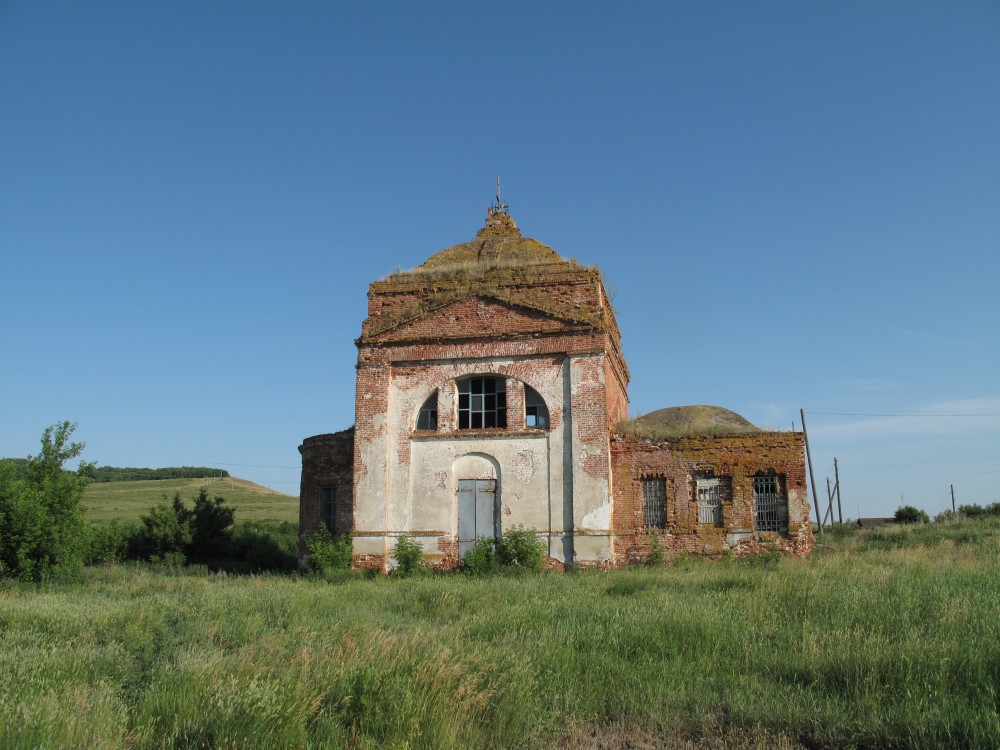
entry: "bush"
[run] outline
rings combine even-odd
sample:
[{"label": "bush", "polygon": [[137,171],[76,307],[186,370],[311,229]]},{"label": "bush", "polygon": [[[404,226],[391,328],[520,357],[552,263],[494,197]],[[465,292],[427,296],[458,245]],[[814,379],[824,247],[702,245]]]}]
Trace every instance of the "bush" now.
[{"label": "bush", "polygon": [[495,541],[488,537],[478,537],[472,549],[466,555],[463,562],[463,570],[474,575],[486,575],[498,572],[500,568],[500,562],[497,554]]},{"label": "bush", "polygon": [[647,563],[652,566],[663,566],[665,559],[665,554],[658,535],[651,535],[650,540],[651,550],[647,559]]},{"label": "bush", "polygon": [[174,565],[183,558],[199,562],[216,561],[229,555],[231,544],[231,529],[235,514],[233,509],[224,507],[225,500],[221,497],[209,498],[207,492],[203,487],[195,499],[193,509],[188,509],[181,500],[179,493],[175,494],[171,506],[164,503],[151,508],[148,514],[142,517],[136,545],[136,554],[154,561],[163,560],[169,554]]},{"label": "bush", "polygon": [[527,529],[522,525],[516,525],[509,529],[498,542],[496,551],[500,561],[504,565],[512,567],[519,567],[531,570],[541,570],[546,548],[533,531]]},{"label": "bush", "polygon": [[294,571],[297,566],[297,528],[293,523],[267,524],[256,522],[247,522],[234,527],[230,543],[230,555],[235,562],[242,563],[251,571]]},{"label": "bush", "polygon": [[312,535],[307,542],[307,549],[310,555],[309,559],[310,569],[315,572],[321,574],[337,570],[345,570],[350,568],[353,560],[353,543],[351,534],[345,534],[339,542],[335,542],[331,533],[325,525],[321,525]]},{"label": "bush", "polygon": [[234,522],[235,510],[225,506],[225,500],[221,497],[209,498],[206,488],[201,488],[194,502],[194,509],[190,512],[191,542],[188,555],[195,561],[205,561],[227,555],[231,544],[231,528]]},{"label": "bush", "polygon": [[902,524],[923,523],[928,523],[930,520],[927,513],[913,506],[905,505],[897,508],[894,517],[895,521]]},{"label": "bush", "polygon": [[85,560],[86,564],[114,563],[121,562],[129,557],[130,548],[134,543],[133,538],[138,535],[139,529],[135,524],[126,523],[118,520],[112,520],[111,522],[91,528],[89,550]]},{"label": "bush", "polygon": [[[40,580],[50,576],[72,577],[79,574],[88,550],[90,536],[81,503],[87,480],[85,476],[64,469],[64,462],[81,454],[84,443],[74,443],[69,440],[76,426],[67,421],[46,428],[41,438],[42,448],[40,455],[28,457],[24,462],[0,460],[0,575],[29,580]],[[81,464],[85,475],[88,464]]]},{"label": "bush", "polygon": [[137,541],[137,555],[155,562],[162,560],[168,554],[175,563],[179,556],[184,557],[192,538],[189,516],[189,511],[185,509],[178,493],[174,497],[172,505],[162,503],[152,507],[148,513],[140,518],[141,525]]},{"label": "bush", "polygon": [[969,518],[978,518],[990,516],[996,516],[1000,515],[1000,502],[995,502],[984,507],[977,505],[979,504],[961,505],[958,508],[958,513],[963,516]]},{"label": "bush", "polygon": [[422,545],[405,534],[399,536],[393,551],[393,557],[397,562],[397,573],[402,576],[406,577],[418,572],[421,568],[423,550]]}]

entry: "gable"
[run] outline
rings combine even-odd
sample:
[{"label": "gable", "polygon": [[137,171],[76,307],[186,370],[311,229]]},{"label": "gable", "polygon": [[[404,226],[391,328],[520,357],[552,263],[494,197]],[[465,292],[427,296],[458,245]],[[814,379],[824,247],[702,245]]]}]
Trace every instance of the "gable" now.
[{"label": "gable", "polygon": [[385,343],[426,339],[497,337],[549,333],[595,327],[594,322],[584,320],[580,311],[567,311],[541,308],[515,298],[505,300],[493,295],[471,295],[428,310],[415,310],[413,315],[397,323],[389,320],[390,326],[378,326],[382,321],[375,318],[365,322],[362,340],[371,343]]}]

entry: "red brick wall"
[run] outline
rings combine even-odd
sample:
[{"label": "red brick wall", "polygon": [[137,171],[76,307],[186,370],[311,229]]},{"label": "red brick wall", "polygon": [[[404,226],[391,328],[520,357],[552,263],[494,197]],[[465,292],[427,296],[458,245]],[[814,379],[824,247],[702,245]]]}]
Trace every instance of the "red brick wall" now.
[{"label": "red brick wall", "polygon": [[299,553],[300,561],[305,553],[305,542],[321,523],[321,510],[320,506],[322,489],[332,487],[336,490],[335,509],[335,528],[348,530],[353,528],[353,490],[354,430],[352,428],[338,433],[319,435],[305,439],[299,449],[302,459],[302,470],[300,490]]},{"label": "red brick wall", "polygon": [[[706,436],[654,442],[614,436],[612,446],[614,508],[612,522],[615,538],[615,561],[620,564],[648,557],[654,546],[653,537],[658,538],[660,548],[671,557],[683,553],[718,554],[730,549],[734,554],[743,554],[773,545],[781,550],[797,554],[808,554],[812,546],[802,433],[762,432],[736,436]],[[772,470],[783,477],[790,518],[788,533],[754,532],[753,477],[757,472]],[[731,497],[723,506],[723,524],[721,528],[698,524],[694,472],[709,469],[717,476],[731,476]],[[666,528],[658,531],[643,529],[642,478],[663,476],[667,486]],[[747,539],[726,539],[733,534],[749,533]]]}]

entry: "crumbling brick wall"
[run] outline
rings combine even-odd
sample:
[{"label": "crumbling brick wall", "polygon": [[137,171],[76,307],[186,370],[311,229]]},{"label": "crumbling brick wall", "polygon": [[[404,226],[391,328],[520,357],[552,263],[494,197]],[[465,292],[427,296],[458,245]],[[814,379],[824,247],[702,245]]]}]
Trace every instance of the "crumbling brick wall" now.
[{"label": "crumbling brick wall", "polygon": [[[799,555],[809,554],[812,542],[802,433],[790,432],[758,432],[731,436],[704,436],[655,441],[615,435],[612,441],[615,553],[616,565],[647,559],[657,545],[669,558],[685,553],[716,555],[726,553],[740,555],[772,548]],[[753,477],[768,471],[777,475],[788,506],[787,530],[776,532],[755,531]],[[731,480],[729,499],[722,504],[722,526],[699,524],[695,486],[697,475],[709,473]],[[667,493],[665,525],[662,529],[644,529],[642,479],[661,477],[665,480]]]},{"label": "crumbling brick wall", "polygon": [[300,488],[299,561],[304,561],[307,540],[321,525],[321,505],[322,491],[326,488],[333,488],[336,494],[334,504],[334,526],[338,530],[350,531],[353,527],[353,488],[354,428],[335,433],[319,435],[305,439],[299,449],[302,459],[302,470]]}]

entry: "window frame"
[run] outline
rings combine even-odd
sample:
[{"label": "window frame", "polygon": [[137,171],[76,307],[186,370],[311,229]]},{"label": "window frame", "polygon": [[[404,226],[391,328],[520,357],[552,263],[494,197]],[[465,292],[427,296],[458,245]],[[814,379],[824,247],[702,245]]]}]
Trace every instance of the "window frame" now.
[{"label": "window frame", "polygon": [[723,526],[723,505],[731,499],[731,478],[727,476],[715,476],[711,474],[695,477],[695,498],[699,524],[719,527]]},{"label": "window frame", "polygon": [[332,486],[321,487],[319,491],[320,495],[319,501],[320,521],[328,530],[332,534],[338,533],[337,529],[336,514],[336,498],[337,494],[336,487]]},{"label": "window frame", "polygon": [[460,430],[495,429],[507,429],[507,410],[506,377],[494,375],[476,375],[470,377],[466,377],[456,381],[456,409],[457,413],[456,428]]},{"label": "window frame", "polygon": [[667,485],[666,478],[662,476],[649,476],[641,478],[643,521],[643,529],[653,530],[666,528],[667,508]]},{"label": "window frame", "polygon": [[[540,429],[545,430],[549,429],[551,424],[549,412],[545,400],[537,391],[524,383],[525,426],[529,429]],[[529,422],[533,418],[534,423]]]},{"label": "window frame", "polygon": [[755,474],[752,478],[752,491],[754,506],[754,528],[756,532],[773,533],[788,532],[788,501],[784,475],[771,471]]},{"label": "window frame", "polygon": [[438,427],[438,391],[436,388],[425,401],[418,411],[415,426],[415,430],[426,431],[437,431]]}]

